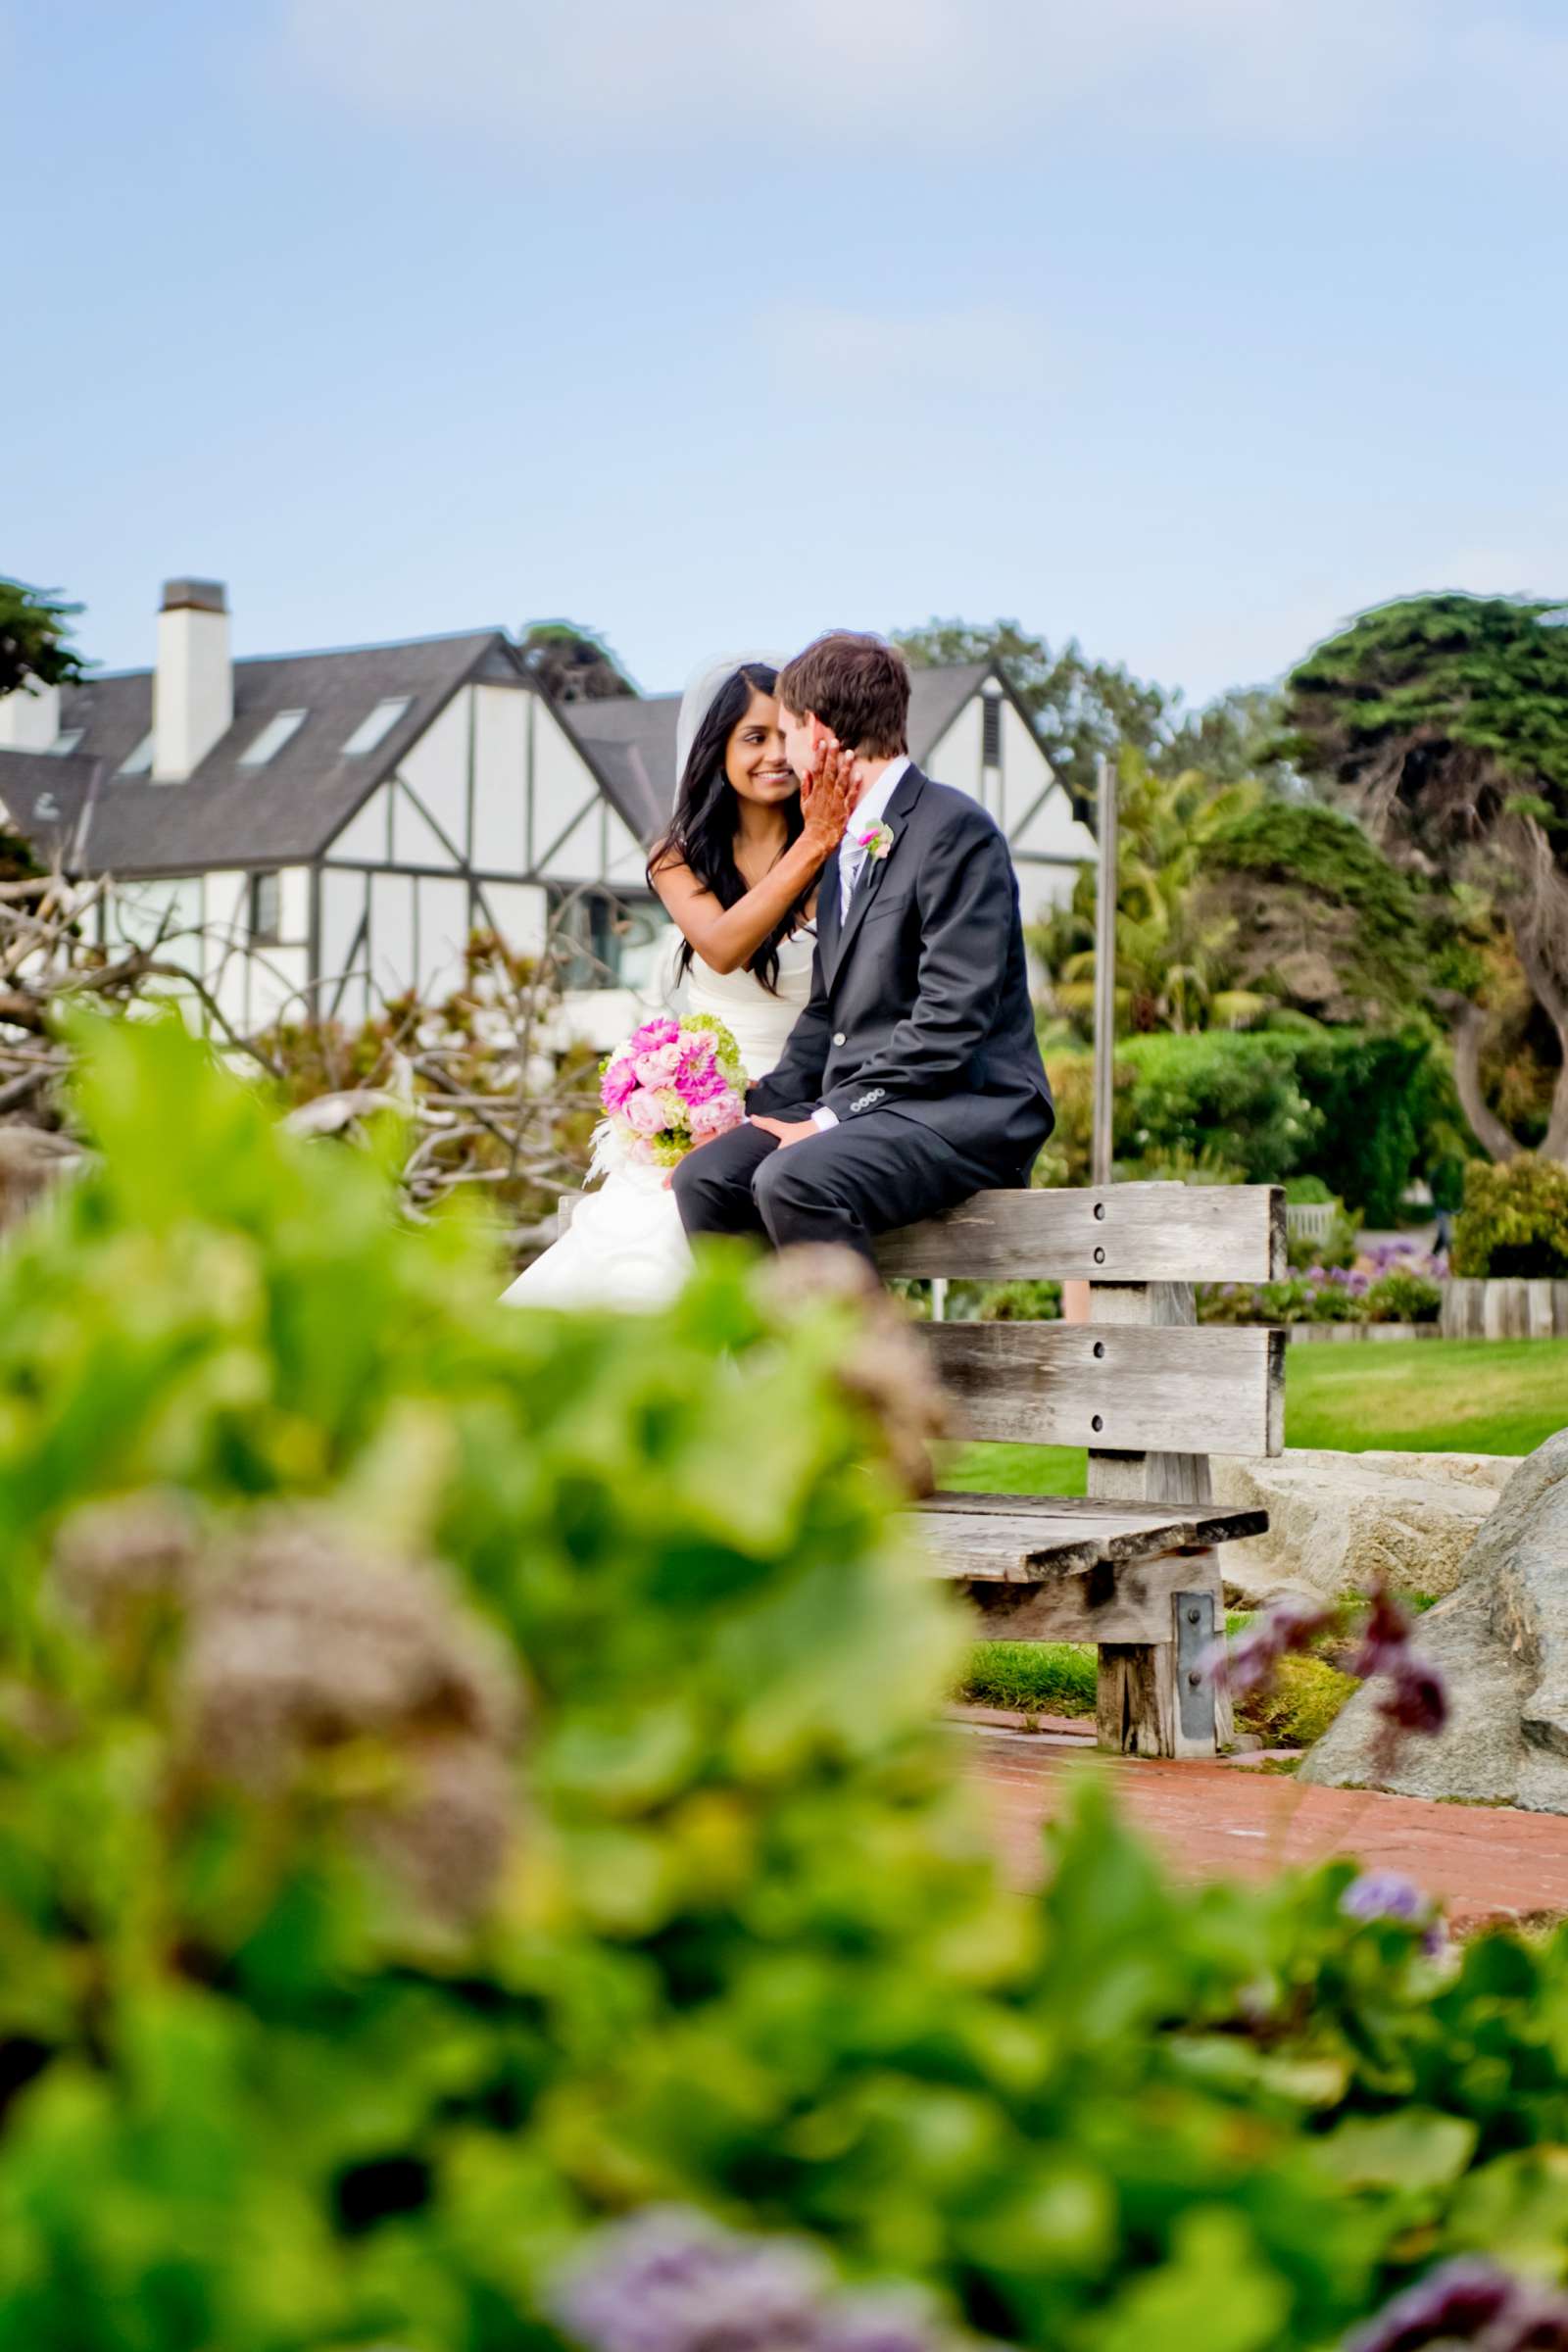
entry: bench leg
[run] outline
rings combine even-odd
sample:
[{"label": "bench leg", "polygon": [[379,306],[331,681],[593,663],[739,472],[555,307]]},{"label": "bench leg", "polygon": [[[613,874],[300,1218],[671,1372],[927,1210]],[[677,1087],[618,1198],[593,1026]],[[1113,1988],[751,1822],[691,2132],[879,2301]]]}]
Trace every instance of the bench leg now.
[{"label": "bench leg", "polygon": [[1097,1726],[1100,1745],[1113,1752],[1154,1758],[1174,1756],[1176,1749],[1173,1642],[1129,1644],[1101,1644],[1098,1654]]},{"label": "bench leg", "polygon": [[1212,1758],[1233,1735],[1229,1698],[1200,1663],[1225,1625],[1217,1557],[1211,1551],[1191,1555],[1192,1579],[1171,1596],[1171,1637],[1159,1642],[1100,1644],[1098,1655],[1097,1727],[1100,1745],[1119,1753],[1151,1758]]}]

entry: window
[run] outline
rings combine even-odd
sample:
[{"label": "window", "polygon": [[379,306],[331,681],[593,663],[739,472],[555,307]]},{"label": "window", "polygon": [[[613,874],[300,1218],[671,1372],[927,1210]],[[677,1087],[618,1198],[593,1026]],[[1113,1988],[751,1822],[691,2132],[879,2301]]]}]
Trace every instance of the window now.
[{"label": "window", "polygon": [[982,764],[988,768],[1000,768],[1002,757],[1002,699],[1000,695],[986,695],[983,699],[983,720]]},{"label": "window", "polygon": [[280,935],[280,876],[277,870],[256,872],[251,876],[249,899],[249,930],[251,942],[256,945],[276,945]]},{"label": "window", "polygon": [[549,894],[550,946],[560,964],[563,986],[572,990],[645,986],[651,974],[655,948],[667,921],[661,904],[647,896],[621,896],[604,889],[571,889],[552,885]]},{"label": "window", "polygon": [[360,757],[374,749],[411,706],[412,696],[384,698],[370,711],[342,747],[342,757]]},{"label": "window", "polygon": [[140,742],[122,763],[118,772],[123,775],[137,775],[147,773],[152,765],[155,747],[155,734],[150,729]]},{"label": "window", "polygon": [[238,758],[237,764],[246,767],[258,767],[267,763],[292,737],[303,723],[307,715],[305,710],[290,710],[275,713],[268,720],[248,747]]},{"label": "window", "polygon": [[85,732],[84,727],[76,727],[60,732],[49,749],[51,756],[62,757],[70,756],[80,742]]}]

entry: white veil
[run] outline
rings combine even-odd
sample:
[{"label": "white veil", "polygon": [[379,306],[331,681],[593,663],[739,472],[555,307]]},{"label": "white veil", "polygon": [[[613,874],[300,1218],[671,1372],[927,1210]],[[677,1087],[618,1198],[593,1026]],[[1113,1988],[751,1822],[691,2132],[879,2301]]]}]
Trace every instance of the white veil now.
[{"label": "white veil", "polygon": [[764,665],[775,670],[781,668],[788,657],[773,651],[753,650],[712,658],[693,672],[685,687],[677,722],[676,740],[675,788],[677,792],[697,734],[719,693],[736,671],[746,666]]}]

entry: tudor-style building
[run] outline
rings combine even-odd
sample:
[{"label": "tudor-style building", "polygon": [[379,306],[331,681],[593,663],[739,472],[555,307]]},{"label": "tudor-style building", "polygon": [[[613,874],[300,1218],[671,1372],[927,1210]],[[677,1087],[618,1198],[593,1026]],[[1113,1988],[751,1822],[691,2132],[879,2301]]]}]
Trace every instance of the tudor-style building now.
[{"label": "tudor-style building", "polygon": [[[559,705],[539,689],[502,629],[369,647],[231,661],[225,592],[220,583],[182,578],[165,587],[154,669],[95,676],[77,688],[0,699],[0,814],[74,876],[112,875],[116,890],[102,913],[106,939],[142,942],[163,932],[175,961],[200,954],[200,976],[242,1030],[311,1006],[355,1022],[384,998],[451,984],[470,928],[491,926],[525,954],[564,929],[581,949],[568,1007],[573,1028],[608,1046],[637,1017],[635,994],[655,968],[663,914],[643,881],[646,853],[670,811],[677,695]],[[1066,893],[1093,843],[1005,682],[990,664],[914,672],[909,740],[917,761],[990,807],[1013,847],[1027,915]]]}]

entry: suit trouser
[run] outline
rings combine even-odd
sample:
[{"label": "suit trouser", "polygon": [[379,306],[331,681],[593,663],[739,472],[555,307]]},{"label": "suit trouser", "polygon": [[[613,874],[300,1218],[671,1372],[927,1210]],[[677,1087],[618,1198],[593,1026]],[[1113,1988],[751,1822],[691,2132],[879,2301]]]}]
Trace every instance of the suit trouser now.
[{"label": "suit trouser", "polygon": [[804,1243],[831,1243],[850,1247],[872,1261],[872,1236],[934,1214],[1004,1179],[913,1119],[889,1111],[869,1111],[786,1147],[750,1122],[689,1153],[674,1171],[673,1187],[687,1235],[757,1234],[778,1249]]}]

